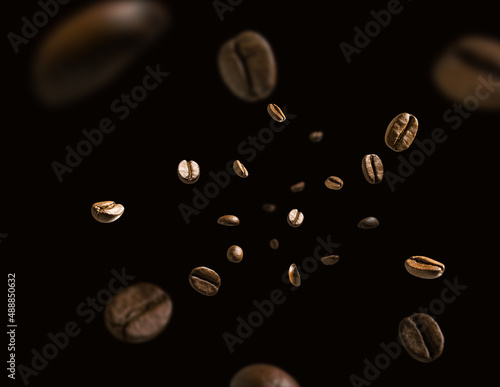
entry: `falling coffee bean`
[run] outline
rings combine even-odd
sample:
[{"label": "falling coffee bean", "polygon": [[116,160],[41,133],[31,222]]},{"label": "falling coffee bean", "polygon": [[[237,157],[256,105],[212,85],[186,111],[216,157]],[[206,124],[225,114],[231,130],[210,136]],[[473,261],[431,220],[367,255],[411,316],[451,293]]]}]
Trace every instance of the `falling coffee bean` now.
[{"label": "falling coffee bean", "polygon": [[127,287],[115,295],[105,309],[104,314],[104,318],[105,324],[110,333],[119,340],[130,343],[142,343],[151,340],[160,334],[166,327],[170,319],[172,312],[172,302],[168,294],[164,292],[161,288],[153,284],[141,282]]},{"label": "falling coffee bean", "polygon": [[301,280],[299,271],[296,265],[297,264],[292,264],[289,269],[289,279],[293,286],[297,287],[301,285]]},{"label": "falling coffee bean", "polygon": [[160,36],[168,23],[169,18],[167,10],[161,3],[153,1],[131,0],[133,1],[108,1],[88,6],[56,27],[43,41],[35,55],[33,70],[34,89],[41,100],[49,106],[58,107],[74,102],[96,91],[113,79],[138,57],[144,50]]},{"label": "falling coffee bean", "polygon": [[274,250],[277,250],[279,247],[279,243],[278,239],[272,239],[269,243],[271,248]]},{"label": "falling coffee bean", "polygon": [[200,167],[195,161],[191,160],[191,161],[184,160],[179,163],[177,171],[179,179],[186,184],[193,184],[199,179],[200,175]]},{"label": "falling coffee bean", "polygon": [[271,46],[263,36],[256,32],[252,31],[244,31],[234,38],[229,40],[223,44],[218,53],[218,65],[220,74],[224,83],[233,94],[239,98],[247,102],[253,102],[267,98],[271,94],[275,87],[277,78],[277,69],[273,52]]},{"label": "falling coffee bean", "polygon": [[379,156],[373,154],[369,154],[364,156],[362,160],[362,171],[365,178],[370,184],[377,184],[381,182],[383,178],[384,172],[383,164]]},{"label": "falling coffee bean", "polygon": [[339,177],[333,176],[329,176],[325,182],[325,186],[330,189],[333,190],[340,190],[343,186],[343,182]]},{"label": "falling coffee bean", "polygon": [[416,136],[418,128],[418,121],[415,116],[407,113],[401,113],[390,122],[385,133],[385,144],[391,149],[397,152],[403,151],[409,148]]},{"label": "falling coffee bean", "polygon": [[377,218],[373,217],[367,217],[363,219],[358,223],[358,228],[363,229],[371,229],[375,228],[379,226],[379,222]]},{"label": "falling coffee bean", "polygon": [[336,264],[339,260],[339,256],[337,255],[330,255],[328,256],[323,257],[319,260],[325,265],[332,265]]},{"label": "falling coffee bean", "polygon": [[321,131],[315,131],[310,133],[309,138],[310,141],[315,143],[320,142],[323,138],[323,132]]},{"label": "falling coffee bean", "polygon": [[230,262],[237,263],[241,262],[243,258],[243,252],[242,248],[236,245],[232,245],[227,251],[227,255],[226,253],[227,258]]},{"label": "falling coffee bean", "polygon": [[110,223],[116,221],[124,212],[124,208],[121,204],[117,204],[112,201],[102,201],[93,204],[91,208],[91,214],[98,222],[103,223]]},{"label": "falling coffee bean", "polygon": [[233,215],[224,215],[217,220],[217,223],[224,226],[235,226],[239,225],[240,221],[239,218]]},{"label": "falling coffee bean", "polygon": [[444,347],[444,337],[438,324],[432,317],[424,313],[416,313],[403,319],[399,325],[399,338],[401,343],[409,355],[417,361],[427,363],[437,359],[442,354]]},{"label": "falling coffee bean", "polygon": [[233,164],[233,169],[238,176],[242,178],[246,178],[250,175],[249,174],[245,166],[238,160],[235,160]]},{"label": "falling coffee bean", "polygon": [[295,184],[290,187],[291,192],[296,193],[303,191],[305,187],[305,182],[302,181]]},{"label": "falling coffee bean", "polygon": [[271,213],[275,211],[276,209],[276,205],[271,203],[264,203],[262,206],[263,211],[268,212],[266,213]]},{"label": "falling coffee bean", "polygon": [[289,213],[287,217],[287,221],[290,226],[294,227],[298,227],[303,223],[304,217],[303,213],[300,212],[296,209],[292,209]]},{"label": "falling coffee bean", "polygon": [[440,277],[444,273],[445,265],[437,261],[427,257],[423,256],[413,256],[405,261],[405,267],[408,272],[413,275],[419,278],[426,279],[432,279]]},{"label": "falling coffee bean", "polygon": [[278,122],[282,122],[286,120],[286,116],[285,115],[279,107],[275,104],[270,104],[267,106],[267,110],[272,119]]},{"label": "falling coffee bean", "polygon": [[206,267],[198,267],[193,269],[189,275],[189,282],[193,289],[202,294],[206,296],[213,296],[217,294],[219,290],[221,284],[221,280],[218,274],[214,271]]},{"label": "falling coffee bean", "polygon": [[253,364],[245,367],[238,371],[231,379],[229,387],[300,387],[297,381],[289,374],[280,368],[269,364]]}]

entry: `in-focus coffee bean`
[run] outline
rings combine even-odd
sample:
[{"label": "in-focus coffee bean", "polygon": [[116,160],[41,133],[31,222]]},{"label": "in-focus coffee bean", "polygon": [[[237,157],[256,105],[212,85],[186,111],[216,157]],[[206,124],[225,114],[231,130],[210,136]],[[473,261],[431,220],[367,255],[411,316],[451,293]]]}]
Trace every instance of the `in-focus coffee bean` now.
[{"label": "in-focus coffee bean", "polygon": [[235,226],[239,225],[240,221],[239,218],[234,215],[224,215],[217,220],[217,222],[219,225],[228,226]]},{"label": "in-focus coffee bean", "polygon": [[438,324],[432,317],[424,313],[416,313],[403,319],[399,325],[399,338],[401,343],[409,355],[416,360],[422,362],[427,363],[437,359],[442,354],[444,347],[444,337]]},{"label": "in-focus coffee bean", "polygon": [[94,203],[91,207],[91,214],[98,222],[103,223],[110,223],[115,221],[124,213],[124,209],[123,205],[114,203],[113,201],[103,201]]},{"label": "in-focus coffee bean", "polygon": [[325,265],[332,265],[336,264],[339,260],[339,255],[331,255],[323,257],[319,260]]},{"label": "in-focus coffee bean", "polygon": [[375,228],[379,226],[379,222],[377,218],[373,217],[367,217],[358,222],[358,228],[363,229],[371,229]]},{"label": "in-focus coffee bean", "polygon": [[238,371],[231,379],[229,387],[300,387],[297,381],[289,374],[280,368],[269,364],[253,364],[245,367]]},{"label": "in-focus coffee bean", "polygon": [[50,106],[59,107],[76,101],[99,89],[118,75],[141,53],[162,34],[169,21],[169,15],[166,9],[160,2],[152,1],[132,0],[134,1],[109,1],[91,5],[65,21],[44,39],[35,56],[33,68],[34,89],[43,102]]},{"label": "in-focus coffee bean", "polygon": [[278,239],[275,238],[273,239],[269,242],[270,246],[273,250],[277,250],[279,247],[279,243]]},{"label": "in-focus coffee bean", "polygon": [[291,266],[289,268],[289,279],[293,286],[297,287],[301,285],[301,279],[299,271],[296,265],[297,264],[291,264]]},{"label": "in-focus coffee bean", "polygon": [[412,114],[406,113],[401,113],[390,122],[385,133],[385,144],[391,149],[397,152],[403,151],[409,148],[416,136],[418,129],[418,120]]},{"label": "in-focus coffee bean", "polygon": [[292,209],[289,213],[287,217],[287,222],[290,226],[294,227],[298,227],[302,224],[304,220],[304,216],[302,212],[300,212],[296,209]]},{"label": "in-focus coffee bean", "polygon": [[326,179],[325,184],[326,187],[332,190],[340,190],[343,186],[343,181],[339,177],[333,176],[331,176]]},{"label": "in-focus coffee bean", "polygon": [[243,252],[242,248],[236,245],[233,245],[229,247],[229,248],[226,255],[228,260],[231,262],[236,263],[240,263],[243,258]]},{"label": "in-focus coffee bean", "polygon": [[264,203],[262,206],[263,211],[268,212],[266,213],[271,213],[275,211],[276,209],[276,205],[272,203]]},{"label": "in-focus coffee bean", "polygon": [[295,184],[290,187],[291,192],[296,193],[303,191],[305,187],[305,182],[302,181]]},{"label": "in-focus coffee bean", "polygon": [[239,160],[235,160],[233,164],[233,169],[238,176],[242,178],[246,178],[250,175],[249,174],[246,168]]},{"label": "in-focus coffee bean", "polygon": [[186,184],[193,184],[199,179],[200,175],[200,167],[195,161],[191,160],[191,161],[184,160],[179,163],[177,171],[179,179]]},{"label": "in-focus coffee bean", "polygon": [[275,88],[277,79],[277,68],[272,48],[266,39],[258,33],[253,31],[244,31],[234,38],[229,40],[223,44],[218,53],[218,65],[220,74],[223,81],[230,91],[239,98],[247,102],[253,102],[267,98]]},{"label": "in-focus coffee bean", "polygon": [[104,314],[104,319],[106,327],[113,336],[122,341],[130,343],[142,343],[151,340],[160,334],[166,327],[170,319],[172,312],[172,302],[170,296],[159,287],[149,283],[142,282],[127,287],[115,295],[105,309]]},{"label": "in-focus coffee bean", "polygon": [[440,277],[444,273],[445,265],[440,262],[424,256],[412,256],[405,261],[405,267],[408,272],[413,275],[419,278],[426,279],[432,279]]},{"label": "in-focus coffee bean", "polygon": [[282,122],[286,120],[286,116],[285,115],[279,107],[275,104],[268,104],[267,109],[268,112],[272,119],[278,122]]},{"label": "in-focus coffee bean", "polygon": [[310,141],[316,143],[316,142],[320,142],[323,138],[323,132],[321,131],[314,131],[310,133],[309,138]]},{"label": "in-focus coffee bean", "polygon": [[213,296],[217,294],[221,285],[221,280],[218,274],[213,270],[206,267],[198,267],[193,269],[190,273],[188,278],[190,283],[191,287],[199,293],[206,296]]},{"label": "in-focus coffee bean", "polygon": [[383,164],[379,156],[372,154],[368,154],[363,157],[362,162],[362,171],[365,178],[370,184],[377,184],[381,182],[383,178],[384,172]]}]

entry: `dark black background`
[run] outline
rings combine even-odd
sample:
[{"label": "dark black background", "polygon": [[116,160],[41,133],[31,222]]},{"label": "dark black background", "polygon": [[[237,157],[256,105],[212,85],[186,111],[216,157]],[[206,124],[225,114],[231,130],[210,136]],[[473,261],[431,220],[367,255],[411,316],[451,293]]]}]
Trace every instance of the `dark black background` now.
[{"label": "dark black background", "polygon": [[[2,131],[0,153],[3,179],[0,231],[9,234],[0,246],[7,272],[16,272],[17,363],[30,365],[32,348],[40,351],[48,341],[47,334],[61,331],[68,321],[76,321],[82,331],[38,376],[30,378],[30,385],[48,386],[62,380],[78,386],[97,383],[228,386],[231,376],[244,365],[261,361],[278,365],[294,375],[302,385],[349,385],[350,374],[363,375],[364,359],[372,361],[382,351],[378,345],[396,340],[399,321],[440,296],[446,278],[469,287],[436,318],[446,338],[444,354],[432,364],[419,364],[404,352],[371,384],[376,385],[452,385],[468,380],[495,380],[483,354],[493,344],[495,280],[485,278],[499,252],[491,248],[495,231],[485,223],[498,209],[494,172],[494,136],[499,128],[499,113],[474,112],[456,131],[443,121],[443,113],[454,105],[438,93],[430,74],[435,59],[446,45],[464,33],[481,32],[500,37],[492,2],[440,2],[441,6],[417,1],[403,1],[404,10],[347,65],[338,44],[353,41],[355,26],[363,27],[371,19],[370,10],[385,9],[387,2],[306,2],[246,0],[220,20],[210,1],[169,1],[174,23],[163,39],[97,95],[62,110],[47,110],[33,95],[28,71],[38,43],[60,21],[91,2],[71,2],[16,56],[5,38],[3,49],[4,74]],[[75,312],[78,305],[107,286],[112,269],[124,269],[139,281],[155,282],[171,295],[175,309],[169,327],[155,340],[138,346],[118,342],[107,332],[100,313],[88,324]],[[246,28],[261,32],[274,47],[279,73],[277,88],[268,100],[250,104],[238,100],[224,86],[217,70],[216,53],[222,43]],[[384,145],[384,129],[394,116],[406,110],[419,118],[418,139],[428,138],[434,128],[443,127],[449,138],[392,193],[387,184],[371,185],[364,180],[359,164],[366,153],[378,153],[387,171],[397,171],[399,156]],[[60,184],[50,166],[53,161],[64,162],[66,144],[74,147],[83,138],[81,130],[95,128],[103,117],[115,117],[109,103],[141,82],[145,66],[158,64],[171,75],[124,121],[116,120],[117,128]],[[187,226],[177,206],[192,203],[194,188],[202,189],[211,180],[207,172],[224,170],[227,162],[238,158],[249,168],[249,179],[234,178]],[[329,236],[339,244],[340,263],[332,267],[320,266],[294,293],[280,279],[291,263],[299,263],[313,252],[317,238]],[[254,308],[251,301],[267,299],[272,289],[282,289],[287,300],[231,355],[222,340],[224,331],[235,334],[238,316],[245,318]],[[297,115],[252,162],[238,153],[238,145],[270,124],[265,105],[272,102]],[[446,264],[444,277],[430,281],[417,279],[404,271],[403,260],[413,255],[427,255]],[[195,292],[188,284],[187,275],[195,266],[209,266],[223,278],[220,293],[210,299]],[[109,199],[126,206],[125,215],[113,224],[99,224],[90,216],[90,204]],[[20,32],[21,16],[30,16],[39,9],[35,2],[8,5],[1,33]],[[177,164],[184,159],[197,161],[203,173],[194,186],[183,185],[176,175]],[[306,215],[304,224],[295,230],[286,224],[286,213],[296,207]],[[246,255],[240,264],[232,264],[224,256],[231,244],[241,245]],[[223,214],[235,214],[241,218],[241,226],[226,229],[215,222]],[[365,216],[376,216],[382,224],[375,230],[357,230],[356,223]],[[328,191],[322,182],[330,175],[341,176],[345,185],[341,191]],[[325,139],[317,145],[308,141],[310,131],[323,130]],[[260,210],[263,202],[276,202],[278,211],[270,215]],[[291,194],[289,187],[300,180],[307,182],[304,192]],[[271,251],[268,241],[277,236],[280,250]],[[408,157],[414,146],[401,155]]]}]

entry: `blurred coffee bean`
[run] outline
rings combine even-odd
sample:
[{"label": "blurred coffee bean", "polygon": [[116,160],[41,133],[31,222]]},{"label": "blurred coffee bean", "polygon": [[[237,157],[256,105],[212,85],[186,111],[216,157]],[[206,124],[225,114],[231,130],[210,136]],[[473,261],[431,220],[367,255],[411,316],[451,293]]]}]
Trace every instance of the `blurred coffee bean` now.
[{"label": "blurred coffee bean", "polygon": [[283,370],[273,365],[267,364],[253,364],[245,367],[238,371],[232,378],[229,387],[300,387],[297,381],[293,377]]}]

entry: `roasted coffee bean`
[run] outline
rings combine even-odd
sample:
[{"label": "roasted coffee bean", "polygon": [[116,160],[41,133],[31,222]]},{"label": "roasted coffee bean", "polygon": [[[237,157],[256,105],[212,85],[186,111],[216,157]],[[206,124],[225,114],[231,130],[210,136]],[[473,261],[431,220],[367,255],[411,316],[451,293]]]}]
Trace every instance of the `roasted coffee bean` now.
[{"label": "roasted coffee bean", "polygon": [[276,205],[271,203],[265,203],[262,205],[262,209],[266,212],[271,213],[275,211],[276,209]]},{"label": "roasted coffee bean", "polygon": [[296,193],[303,191],[305,187],[305,182],[302,181],[295,184],[290,187],[291,192]]},{"label": "roasted coffee bean", "polygon": [[221,280],[218,274],[214,271],[206,267],[198,267],[193,269],[189,275],[189,282],[193,289],[202,294],[206,296],[213,296],[218,293],[221,284]]},{"label": "roasted coffee bean", "polygon": [[332,265],[336,264],[339,260],[339,255],[330,255],[321,258],[321,262],[325,265]]},{"label": "roasted coffee bean", "polygon": [[363,174],[366,180],[371,184],[377,184],[381,182],[383,178],[384,172],[383,164],[379,156],[372,154],[367,154],[362,160],[362,168]]},{"label": "roasted coffee bean", "polygon": [[367,217],[363,219],[358,223],[358,228],[363,229],[370,229],[375,228],[379,226],[379,222],[377,218],[373,217]]},{"label": "roasted coffee bean", "polygon": [[474,35],[463,37],[449,46],[437,61],[434,67],[433,74],[436,85],[444,95],[452,101],[479,109],[484,110],[500,110],[500,41],[486,36]]},{"label": "roasted coffee bean", "polygon": [[278,122],[282,122],[286,120],[286,116],[285,115],[279,107],[275,104],[268,104],[267,109],[268,112],[272,119]]},{"label": "roasted coffee bean", "polygon": [[323,132],[321,131],[315,131],[310,133],[309,138],[310,141],[316,143],[316,142],[320,142],[323,138]]},{"label": "roasted coffee bean", "polygon": [[161,3],[152,1],[132,0],[134,1],[111,1],[103,2],[87,7],[55,28],[42,43],[35,56],[33,68],[34,89],[41,100],[49,106],[58,107],[74,102],[96,91],[113,79],[129,65],[148,46],[157,39],[169,23],[168,12]]},{"label": "roasted coffee bean", "polygon": [[240,370],[232,377],[229,387],[301,387],[293,377],[283,370],[273,365],[265,364],[253,364],[245,367]]},{"label": "roasted coffee bean", "polygon": [[105,307],[104,316],[105,324],[110,333],[119,340],[130,343],[142,343],[150,340],[156,337],[164,330],[168,323],[172,313],[172,302],[168,294],[156,285],[142,282],[127,287],[113,297],[109,304]]},{"label": "roasted coffee bean", "polygon": [[274,250],[277,250],[279,247],[279,243],[278,239],[272,239],[269,243],[271,248]]},{"label": "roasted coffee bean", "polygon": [[103,223],[110,223],[116,221],[124,212],[124,208],[121,204],[117,204],[112,201],[102,201],[93,204],[91,208],[91,214],[98,222]]},{"label": "roasted coffee bean", "polygon": [[227,251],[227,259],[231,262],[235,263],[239,263],[243,258],[243,252],[242,248],[236,245],[232,245]]},{"label": "roasted coffee bean", "polygon": [[287,217],[287,221],[290,226],[294,227],[298,227],[303,223],[304,217],[303,213],[300,212],[296,209],[292,209],[289,213]]},{"label": "roasted coffee bean", "polygon": [[424,313],[416,313],[403,319],[399,325],[399,338],[401,343],[411,357],[418,361],[427,363],[437,359],[442,354],[444,347],[444,337],[438,324],[432,317]]},{"label": "roasted coffee bean", "polygon": [[249,175],[249,174],[245,166],[238,160],[235,160],[233,164],[233,168],[235,172],[239,177],[243,178],[247,178]]},{"label": "roasted coffee bean", "polygon": [[415,116],[407,113],[401,113],[390,122],[385,133],[385,144],[391,149],[397,152],[403,151],[409,148],[416,136],[418,128],[418,121]]},{"label": "roasted coffee bean", "polygon": [[218,224],[226,226],[235,226],[239,225],[240,221],[235,215],[225,215],[221,217],[220,217],[217,222]]},{"label": "roasted coffee bean", "polygon": [[325,186],[330,189],[333,190],[340,190],[343,186],[343,182],[339,177],[333,176],[329,176],[325,182]]},{"label": "roasted coffee bean", "polygon": [[413,256],[405,261],[405,267],[408,272],[413,275],[419,278],[428,279],[432,279],[440,277],[444,273],[445,265],[439,262],[427,257],[423,256]]},{"label": "roasted coffee bean", "polygon": [[186,184],[193,184],[199,179],[200,175],[200,167],[195,161],[191,160],[191,161],[184,160],[179,163],[177,171],[179,179]]},{"label": "roasted coffee bean", "polygon": [[289,269],[289,279],[293,286],[297,287],[301,285],[301,280],[299,271],[296,265],[297,264],[292,264]]},{"label": "roasted coffee bean", "polygon": [[253,102],[267,98],[271,94],[275,87],[277,78],[277,69],[273,52],[271,47],[265,38],[261,35],[253,31],[244,31],[234,38],[229,40],[223,44],[218,54],[218,65],[220,74],[224,83],[233,94],[244,101]]}]

